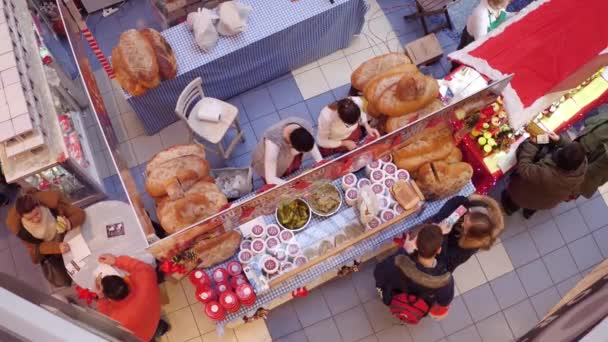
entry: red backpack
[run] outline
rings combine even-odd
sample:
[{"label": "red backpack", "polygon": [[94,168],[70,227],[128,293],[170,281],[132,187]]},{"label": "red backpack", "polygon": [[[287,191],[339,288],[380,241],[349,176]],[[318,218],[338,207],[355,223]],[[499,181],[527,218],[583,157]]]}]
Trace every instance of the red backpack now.
[{"label": "red backpack", "polygon": [[403,322],[408,324],[415,325],[419,323],[419,321],[429,313],[430,308],[426,301],[413,295],[411,295],[403,293],[393,296],[390,305],[390,312]]}]

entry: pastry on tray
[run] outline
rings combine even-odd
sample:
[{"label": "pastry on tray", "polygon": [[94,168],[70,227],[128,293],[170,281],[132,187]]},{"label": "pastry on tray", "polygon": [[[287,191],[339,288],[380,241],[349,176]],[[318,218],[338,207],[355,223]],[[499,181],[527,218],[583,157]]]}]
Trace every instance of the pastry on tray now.
[{"label": "pastry on tray", "polygon": [[393,84],[384,91],[380,96],[376,97],[372,101],[376,109],[381,113],[391,117],[404,115],[418,110],[430,104],[433,100],[437,99],[439,92],[439,85],[435,79],[419,72],[412,74],[405,74],[400,78],[398,82]]},{"label": "pastry on tray", "polygon": [[393,153],[393,162],[400,168],[409,171],[410,173],[415,171],[423,165],[429,162],[443,159],[449,156],[452,150],[456,149],[451,130],[446,122],[442,122],[432,127],[426,128],[402,144],[402,147]]},{"label": "pastry on tray", "polygon": [[230,258],[236,253],[240,245],[242,237],[238,230],[231,230],[229,231],[207,239],[204,239],[198,242],[193,246],[193,250],[197,255],[200,261],[198,267],[205,268],[209,268],[221,263]]},{"label": "pastry on tray", "polygon": [[175,145],[169,148],[158,153],[147,163],[146,168],[146,175],[150,174],[150,172],[156,168],[161,164],[172,159],[188,155],[198,156],[203,159],[207,157],[203,146],[199,144],[194,143],[192,144],[187,144]]}]

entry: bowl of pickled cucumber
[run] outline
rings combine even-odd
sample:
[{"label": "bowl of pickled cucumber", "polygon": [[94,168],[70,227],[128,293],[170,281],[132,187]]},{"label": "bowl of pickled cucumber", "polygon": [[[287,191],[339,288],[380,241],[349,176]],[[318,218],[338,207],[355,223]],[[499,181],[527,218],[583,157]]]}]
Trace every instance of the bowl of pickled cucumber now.
[{"label": "bowl of pickled cucumber", "polygon": [[285,203],[279,204],[275,213],[275,217],[279,225],[284,229],[290,230],[294,232],[302,230],[308,225],[311,219],[311,210],[309,205],[303,199],[298,199]]}]

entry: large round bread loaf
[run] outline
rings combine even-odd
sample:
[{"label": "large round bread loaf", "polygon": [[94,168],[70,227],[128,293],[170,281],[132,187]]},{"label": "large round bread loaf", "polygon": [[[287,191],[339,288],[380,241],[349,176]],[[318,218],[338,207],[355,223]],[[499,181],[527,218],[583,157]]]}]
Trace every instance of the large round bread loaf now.
[{"label": "large round bread loaf", "polygon": [[120,85],[130,94],[134,96],[142,95],[149,89],[157,86],[160,82],[159,67],[154,49],[148,39],[138,31],[133,28],[122,33],[120,37],[119,42],[114,48],[112,52],[112,65]]},{"label": "large round bread loaf", "polygon": [[147,163],[146,168],[146,175],[150,174],[150,172],[161,164],[169,160],[177,158],[182,156],[191,155],[197,156],[204,159],[206,158],[206,154],[203,146],[199,144],[183,144],[179,145],[175,145],[169,148],[158,153]]},{"label": "large round bread loaf", "polygon": [[199,268],[210,268],[232,257],[237,251],[240,245],[242,236],[237,230],[231,230],[216,237],[202,240],[196,243],[193,248],[200,261]]},{"label": "large round bread loaf", "polygon": [[452,149],[456,148],[452,135],[451,129],[443,122],[433,127],[426,128],[402,144],[403,147],[393,153],[393,159],[396,165],[400,168],[413,172],[417,171],[422,165],[430,162],[444,159],[450,155]]},{"label": "large round bread loaf", "polygon": [[171,47],[164,37],[156,30],[149,28],[138,30],[151,45],[154,51],[156,57],[156,61],[158,64],[160,76],[162,80],[166,80],[175,78],[177,71],[177,62],[173,51]]},{"label": "large round bread loaf", "polygon": [[391,53],[383,55],[368,60],[360,65],[351,75],[351,83],[354,88],[362,91],[372,78],[393,68],[396,66],[403,64],[410,64],[411,60],[403,53]]},{"label": "large round bread loaf", "polygon": [[186,155],[171,159],[152,168],[146,179],[146,189],[151,196],[156,197],[161,197],[167,195],[173,200],[182,196],[184,191],[188,190],[195,182],[209,175],[209,165],[207,161],[199,156],[191,155]]},{"label": "large round bread loaf", "polygon": [[425,164],[413,175],[420,189],[423,193],[426,199],[431,200],[440,199],[457,193],[471,178],[473,174],[473,170],[470,164],[464,162],[448,163],[444,161],[437,161]]},{"label": "large round bread loaf", "polygon": [[414,121],[425,117],[430,114],[436,112],[444,106],[440,100],[436,99],[428,105],[421,109],[412,113],[400,116],[394,117],[389,117],[386,122],[385,129],[388,132],[392,132],[400,128],[405,126]]},{"label": "large round bread loaf", "polygon": [[437,81],[431,77],[418,73],[413,74],[406,74],[395,84],[389,87],[379,96],[374,98],[374,105],[378,111],[390,117],[400,116],[414,112],[430,104],[433,100],[437,99],[439,92],[439,87]]},{"label": "large round bread loaf", "polygon": [[157,213],[161,226],[170,234],[187,227],[219,212],[221,208],[227,203],[227,198],[219,189],[216,184],[205,181],[199,181],[184,193],[184,197],[173,200],[167,197],[160,201],[157,206]]}]

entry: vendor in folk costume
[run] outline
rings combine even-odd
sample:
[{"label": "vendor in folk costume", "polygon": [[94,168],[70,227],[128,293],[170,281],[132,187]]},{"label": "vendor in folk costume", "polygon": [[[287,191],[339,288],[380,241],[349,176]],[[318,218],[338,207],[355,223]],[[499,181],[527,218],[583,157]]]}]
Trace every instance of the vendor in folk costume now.
[{"label": "vendor in folk costume", "polygon": [[369,125],[367,114],[364,110],[364,100],[360,97],[347,97],[331,104],[323,108],[320,113],[318,120],[318,128],[317,139],[320,151],[323,157],[337,153],[345,153],[354,149],[357,147],[357,143],[363,136],[363,128],[370,135],[374,137],[379,137],[379,132]]},{"label": "vendor in folk costume", "polygon": [[599,114],[590,118],[585,121],[585,127],[581,133],[576,139],[583,147],[586,153],[588,161],[588,168],[581,186],[580,195],[590,199],[600,186],[608,182],[608,110]]},{"label": "vendor in folk costume", "polygon": [[[462,33],[460,42],[457,48],[458,51],[476,40],[480,39],[505,22],[510,15],[506,12],[506,8],[509,4],[511,0],[481,0],[467,20],[467,24]],[[459,65],[454,63],[453,62],[452,69]]]},{"label": "vendor in folk costume", "polygon": [[290,117],[279,122],[269,127],[264,133],[263,138],[258,144],[252,156],[252,167],[257,174],[263,178],[266,183],[280,185],[286,183],[279,177],[285,177],[299,169],[302,163],[303,153],[311,153],[314,160],[318,162],[322,160],[321,154],[315,143],[315,140],[312,134],[313,130],[308,121],[295,117]]}]

